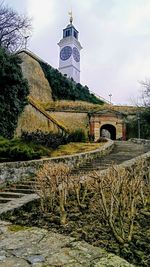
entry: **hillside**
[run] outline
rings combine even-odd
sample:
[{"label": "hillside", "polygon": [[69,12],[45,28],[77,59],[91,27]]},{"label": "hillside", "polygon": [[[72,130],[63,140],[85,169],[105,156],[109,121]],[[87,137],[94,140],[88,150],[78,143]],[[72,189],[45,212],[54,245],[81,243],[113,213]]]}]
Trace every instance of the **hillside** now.
[{"label": "hillside", "polygon": [[62,100],[83,101],[91,103],[100,105],[104,104],[104,100],[94,95],[86,85],[84,86],[79,83],[74,82],[73,79],[69,79],[63,75],[56,69],[51,66],[29,50],[23,50],[18,53],[22,60],[22,69],[24,76],[28,81],[30,86],[30,96],[43,103],[50,101]]},{"label": "hillside", "polygon": [[87,86],[83,86],[79,83],[76,83],[72,80],[74,79],[69,79],[63,75],[56,69],[55,69],[46,63],[41,61],[42,62],[39,62],[44,73],[45,73],[45,77],[46,77],[52,89],[52,95],[54,100],[74,100],[72,101],[79,100],[84,101],[96,104],[100,104],[100,105],[104,103],[104,101],[103,101],[90,92],[90,90]]}]

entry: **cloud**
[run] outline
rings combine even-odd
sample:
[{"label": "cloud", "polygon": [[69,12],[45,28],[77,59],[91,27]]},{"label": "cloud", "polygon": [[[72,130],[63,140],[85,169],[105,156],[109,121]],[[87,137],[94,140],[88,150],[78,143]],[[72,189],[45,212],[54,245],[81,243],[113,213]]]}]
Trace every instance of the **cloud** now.
[{"label": "cloud", "polygon": [[36,33],[41,34],[43,29],[52,26],[55,20],[55,1],[44,0],[40,1],[34,0],[27,0],[27,9],[28,13],[33,19],[33,25],[35,29]]}]

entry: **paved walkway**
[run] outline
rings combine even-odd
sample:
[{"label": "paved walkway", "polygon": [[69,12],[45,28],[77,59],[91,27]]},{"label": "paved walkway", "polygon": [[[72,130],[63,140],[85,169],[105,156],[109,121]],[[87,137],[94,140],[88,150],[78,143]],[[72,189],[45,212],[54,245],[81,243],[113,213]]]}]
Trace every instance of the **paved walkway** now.
[{"label": "paved walkway", "polygon": [[85,242],[81,241],[77,241],[73,238],[59,234],[54,233],[43,229],[32,227],[33,228],[18,227],[2,221],[0,221],[0,267],[67,267],[134,267],[123,259],[110,253],[108,253],[104,250],[97,247],[92,246]]},{"label": "paved walkway", "polygon": [[76,169],[76,172],[85,172],[93,170],[103,170],[108,168],[112,163],[117,165],[134,158],[143,154],[150,151],[150,143],[148,144],[138,144],[128,141],[115,141],[115,145],[114,148],[111,153],[101,158],[97,158],[90,161],[85,162],[85,164]]}]

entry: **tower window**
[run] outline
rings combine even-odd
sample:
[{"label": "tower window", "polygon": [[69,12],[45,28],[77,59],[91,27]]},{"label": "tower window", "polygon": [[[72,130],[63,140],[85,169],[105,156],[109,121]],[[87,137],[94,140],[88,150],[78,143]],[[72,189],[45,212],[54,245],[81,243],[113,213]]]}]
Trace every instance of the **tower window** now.
[{"label": "tower window", "polygon": [[63,37],[65,37],[71,36],[71,30],[66,30],[65,32],[65,36]]},{"label": "tower window", "polygon": [[78,32],[74,31],[74,36],[77,40],[77,33]]}]

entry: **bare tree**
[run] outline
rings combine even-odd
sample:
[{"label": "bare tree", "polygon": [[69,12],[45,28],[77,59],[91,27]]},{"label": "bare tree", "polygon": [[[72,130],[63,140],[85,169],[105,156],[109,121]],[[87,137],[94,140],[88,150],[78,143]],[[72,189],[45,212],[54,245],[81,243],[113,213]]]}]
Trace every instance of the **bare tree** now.
[{"label": "bare tree", "polygon": [[4,2],[0,3],[0,47],[4,47],[5,48],[11,52],[15,52],[25,46],[27,41],[28,36],[30,36],[31,28],[31,19],[30,19],[23,15],[22,16],[17,13],[17,12],[6,6],[5,7],[3,3]]},{"label": "bare tree", "polygon": [[85,201],[88,191],[88,180],[86,175],[82,175],[78,174],[79,175],[72,175],[70,180],[71,180],[72,187],[75,193],[77,201],[78,206],[82,208],[85,207]]},{"label": "bare tree", "polygon": [[144,106],[147,108],[150,108],[150,80],[145,80],[147,81],[141,81],[140,84],[142,85],[143,91],[142,97]]}]

